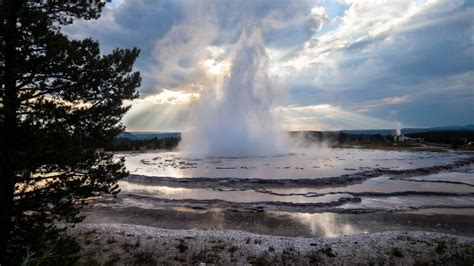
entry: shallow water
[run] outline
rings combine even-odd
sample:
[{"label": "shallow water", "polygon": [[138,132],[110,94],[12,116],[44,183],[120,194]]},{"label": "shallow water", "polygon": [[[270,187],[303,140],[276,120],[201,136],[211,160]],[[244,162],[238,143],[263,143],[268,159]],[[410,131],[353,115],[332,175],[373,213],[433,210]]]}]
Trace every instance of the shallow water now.
[{"label": "shallow water", "polygon": [[344,197],[352,197],[347,194],[327,195],[316,197],[292,196],[284,197],[268,194],[259,193],[252,190],[235,190],[224,190],[222,191],[213,189],[193,188],[180,188],[163,186],[147,185],[134,184],[126,181],[119,181],[119,184],[124,194],[131,194],[157,198],[176,200],[188,199],[199,200],[220,200],[234,202],[270,202],[274,201],[300,203],[323,203],[332,202]]},{"label": "shallow water", "polygon": [[[305,151],[285,156],[258,158],[211,158],[199,160],[185,159],[177,152],[129,154],[116,154],[126,158],[126,165],[132,176],[118,182],[122,191],[116,199],[107,199],[95,202],[87,212],[89,222],[120,222],[169,228],[234,229],[266,234],[297,236],[333,237],[391,230],[424,230],[474,235],[474,222],[474,163],[452,164],[471,156],[454,152],[406,152],[353,149],[332,149],[321,151]],[[400,171],[407,169],[419,169],[412,171]],[[396,171],[379,171],[389,169]],[[440,169],[440,165],[448,166]]]},{"label": "shallow water", "polygon": [[87,216],[85,223],[117,223],[134,224],[174,229],[225,229],[240,230],[257,233],[283,236],[324,237],[336,237],[386,231],[416,231],[420,230],[474,236],[474,209],[470,209],[466,214],[466,209],[425,209],[417,211],[403,212],[346,214],[326,212],[320,213],[311,213],[276,211],[255,212],[251,211],[237,211],[233,209],[221,209],[217,208],[197,209],[185,207],[160,207],[155,205],[148,208],[142,208],[132,207],[88,209],[84,212]]},{"label": "shallow water", "polygon": [[[408,176],[401,172],[395,171],[390,174],[375,174],[351,181],[350,177],[355,175],[359,172],[390,169],[395,170],[415,169],[450,164],[470,156],[453,152],[408,152],[358,149],[329,149],[321,151],[309,150],[285,156],[268,157],[185,159],[177,152],[146,153],[136,154],[117,154],[125,157],[127,167],[132,174],[144,176],[118,181],[122,192],[122,205],[145,208],[162,204],[183,206],[197,204],[201,207],[212,203],[222,207],[231,204],[246,204],[241,206],[247,208],[257,206],[261,203],[272,203],[266,208],[277,209],[279,204],[286,210],[318,212],[335,207],[342,210],[362,209],[371,210],[407,210],[411,208],[423,208],[431,206],[462,208],[474,206],[474,164],[469,164],[453,169],[432,173],[425,171],[420,171],[418,176],[412,174]],[[250,178],[251,181],[229,183],[217,178],[215,182],[206,183],[198,177],[212,178],[226,177],[243,178]],[[298,180],[318,179],[324,177],[331,177],[340,181],[332,183],[332,179],[322,185],[302,185]],[[261,182],[275,179],[291,179],[299,182],[275,186],[270,182]],[[169,179],[155,181],[154,177],[171,177],[172,186]],[[174,182],[184,177],[192,178],[183,183]]]},{"label": "shallow water", "polygon": [[317,178],[338,176],[376,169],[390,169],[395,170],[412,169],[437,165],[446,165],[456,160],[467,156],[451,152],[410,152],[356,149],[326,149],[322,150],[306,150],[293,153],[285,156],[265,157],[225,158],[186,159],[184,154],[177,152],[170,152],[127,154],[117,154],[116,156],[125,158],[127,168],[132,175],[163,176],[180,178],[185,177],[225,177],[248,178],[277,179],[290,179]]},{"label": "shallow water", "polygon": [[347,209],[374,209],[397,210],[404,210],[415,209],[427,206],[446,206],[459,208],[462,207],[473,207],[474,200],[474,196],[405,196],[398,196],[394,197],[378,197],[374,198],[372,197],[362,198],[361,203],[350,203],[340,206],[340,208]]},{"label": "shallow water", "polygon": [[[315,193],[351,192],[355,193],[368,192],[378,192],[389,193],[409,191],[436,192],[474,193],[474,187],[472,187],[460,184],[438,183],[428,182],[416,182],[416,183],[405,180],[394,179],[386,175],[373,178],[366,180],[359,184],[352,184],[344,186],[333,186],[318,188],[273,188],[268,190],[273,192],[285,194],[295,193],[302,194],[314,192]],[[416,176],[409,179],[430,179],[429,176]],[[451,180],[449,173],[443,173],[444,180]],[[465,177],[463,180],[467,179],[474,180],[474,176],[469,177],[471,178]],[[457,172],[452,174],[456,176]]]},{"label": "shallow water", "polygon": [[464,169],[464,171],[462,172],[453,171],[451,172],[442,172],[434,174],[413,177],[410,179],[419,180],[440,181],[456,182],[460,182],[474,186],[474,169]]}]

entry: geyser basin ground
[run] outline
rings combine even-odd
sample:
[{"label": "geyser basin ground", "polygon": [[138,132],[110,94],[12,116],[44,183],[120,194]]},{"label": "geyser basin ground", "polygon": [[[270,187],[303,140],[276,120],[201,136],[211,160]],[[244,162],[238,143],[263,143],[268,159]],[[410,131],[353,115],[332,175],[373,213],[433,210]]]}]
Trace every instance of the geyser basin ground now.
[{"label": "geyser basin ground", "polygon": [[474,228],[474,157],[468,153],[446,152],[403,152],[355,149],[329,149],[322,152],[307,150],[286,156],[243,158],[184,159],[179,152],[164,152],[116,154],[126,158],[126,165],[132,174],[119,182],[122,191],[117,198],[98,201],[84,212],[89,215],[85,222],[126,223],[177,229],[208,228],[235,229],[259,233],[292,236],[339,236],[391,230],[428,230],[474,236],[474,231],[465,228]]},{"label": "geyser basin ground", "polygon": [[183,178],[206,177],[212,178],[217,177],[247,178],[258,179],[291,179],[332,177],[377,169],[397,170],[412,169],[441,165],[446,165],[463,158],[468,158],[469,156],[451,152],[406,152],[375,150],[353,149],[330,149],[318,150],[304,150],[280,156],[266,157],[222,158],[187,159],[184,154],[177,152],[143,153],[137,153],[117,154],[117,157],[125,157],[127,168],[132,175],[138,175]]},{"label": "geyser basin ground", "polygon": [[83,212],[87,218],[71,233],[86,237],[80,241],[93,243],[86,252],[101,254],[120,254],[122,260],[134,261],[138,258],[157,258],[156,262],[168,263],[173,260],[181,263],[198,264],[202,262],[230,264],[257,263],[263,259],[279,258],[301,264],[343,264],[347,262],[365,264],[374,261],[384,264],[413,264],[419,261],[442,261],[470,265],[474,252],[472,244],[474,233],[474,156],[468,153],[446,152],[400,152],[353,149],[335,149],[322,152],[308,150],[286,156],[253,158],[217,158],[197,160],[184,159],[180,153],[172,152],[117,154],[126,158],[126,164],[132,175],[118,182],[122,190],[118,197],[94,201]]}]

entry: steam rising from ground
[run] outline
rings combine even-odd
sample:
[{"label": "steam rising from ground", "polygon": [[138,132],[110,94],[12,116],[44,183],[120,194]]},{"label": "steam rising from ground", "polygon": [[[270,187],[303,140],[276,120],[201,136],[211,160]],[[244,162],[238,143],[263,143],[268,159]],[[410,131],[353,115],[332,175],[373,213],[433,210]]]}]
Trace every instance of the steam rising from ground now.
[{"label": "steam rising from ground", "polygon": [[230,76],[223,81],[221,86],[213,89],[208,89],[203,92],[190,119],[189,129],[183,133],[183,140],[180,147],[188,156],[197,157],[225,157],[264,156],[275,155],[287,152],[286,145],[286,134],[279,127],[274,116],[271,111],[277,98],[281,95],[275,83],[268,74],[269,62],[263,43],[260,31],[256,30],[249,34],[244,31],[236,45]]},{"label": "steam rising from ground", "polygon": [[396,137],[401,135],[401,123],[397,122],[396,124],[395,135]]}]

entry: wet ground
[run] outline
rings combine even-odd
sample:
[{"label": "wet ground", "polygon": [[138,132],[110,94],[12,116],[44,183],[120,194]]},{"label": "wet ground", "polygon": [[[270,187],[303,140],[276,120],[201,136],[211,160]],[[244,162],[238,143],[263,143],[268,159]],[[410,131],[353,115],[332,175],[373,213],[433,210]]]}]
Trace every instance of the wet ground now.
[{"label": "wet ground", "polygon": [[432,231],[474,236],[474,156],[453,152],[403,152],[350,149],[335,149],[323,153],[309,152],[266,158],[216,158],[199,160],[183,159],[179,153],[153,153],[117,155],[126,157],[126,165],[133,175],[119,182],[122,191],[117,198],[97,201],[84,211],[88,216],[85,223],[126,223],[176,229],[234,229],[265,234],[292,236],[321,236],[330,237],[396,230],[413,230]]},{"label": "wet ground", "polygon": [[117,157],[125,157],[127,169],[134,175],[162,176],[178,178],[195,177],[222,177],[268,179],[295,179],[332,177],[377,169],[394,170],[413,169],[437,165],[446,165],[462,158],[466,158],[470,156],[452,152],[412,152],[357,149],[323,148],[325,149],[311,149],[295,151],[284,155],[269,157],[217,158],[207,158],[203,159],[189,158],[184,153],[176,152],[146,153],[137,153],[117,154]]},{"label": "wet ground", "polygon": [[423,231],[440,232],[461,235],[474,236],[474,209],[458,211],[449,209],[429,209],[421,211],[403,212],[361,213],[357,214],[324,212],[320,213],[287,212],[275,211],[253,211],[247,210],[211,208],[207,209],[195,209],[187,207],[157,208],[153,209],[133,207],[117,208],[90,209],[85,212],[88,216],[84,223],[119,223],[143,225],[171,229],[226,229],[239,230],[261,234],[297,237],[333,237],[389,231]]}]

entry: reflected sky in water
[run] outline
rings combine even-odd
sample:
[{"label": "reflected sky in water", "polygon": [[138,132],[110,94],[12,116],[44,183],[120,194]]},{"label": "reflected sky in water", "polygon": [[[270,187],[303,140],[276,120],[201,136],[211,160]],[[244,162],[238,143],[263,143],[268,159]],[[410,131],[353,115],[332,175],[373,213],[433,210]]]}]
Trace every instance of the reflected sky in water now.
[{"label": "reflected sky in water", "polygon": [[448,164],[458,159],[466,156],[451,152],[438,153],[434,152],[410,152],[356,149],[309,149],[284,156],[249,158],[214,158],[201,160],[181,158],[182,154],[178,152],[169,152],[126,154],[117,154],[116,157],[125,157],[127,170],[132,174],[152,176],[185,177],[225,177],[274,179],[291,178],[297,179],[304,178],[316,178],[337,176],[379,168],[384,168],[397,170],[402,169],[409,169]]},{"label": "reflected sky in water", "polygon": [[269,202],[274,201],[300,203],[323,203],[335,201],[343,197],[352,197],[347,194],[327,195],[319,197],[289,196],[282,197],[280,196],[262,193],[251,190],[239,191],[221,191],[212,189],[200,188],[179,188],[163,186],[137,184],[124,181],[118,181],[123,194],[129,194],[140,195],[159,198],[180,200],[182,199],[205,200],[214,200],[214,199],[227,201],[248,203],[249,202]]}]

